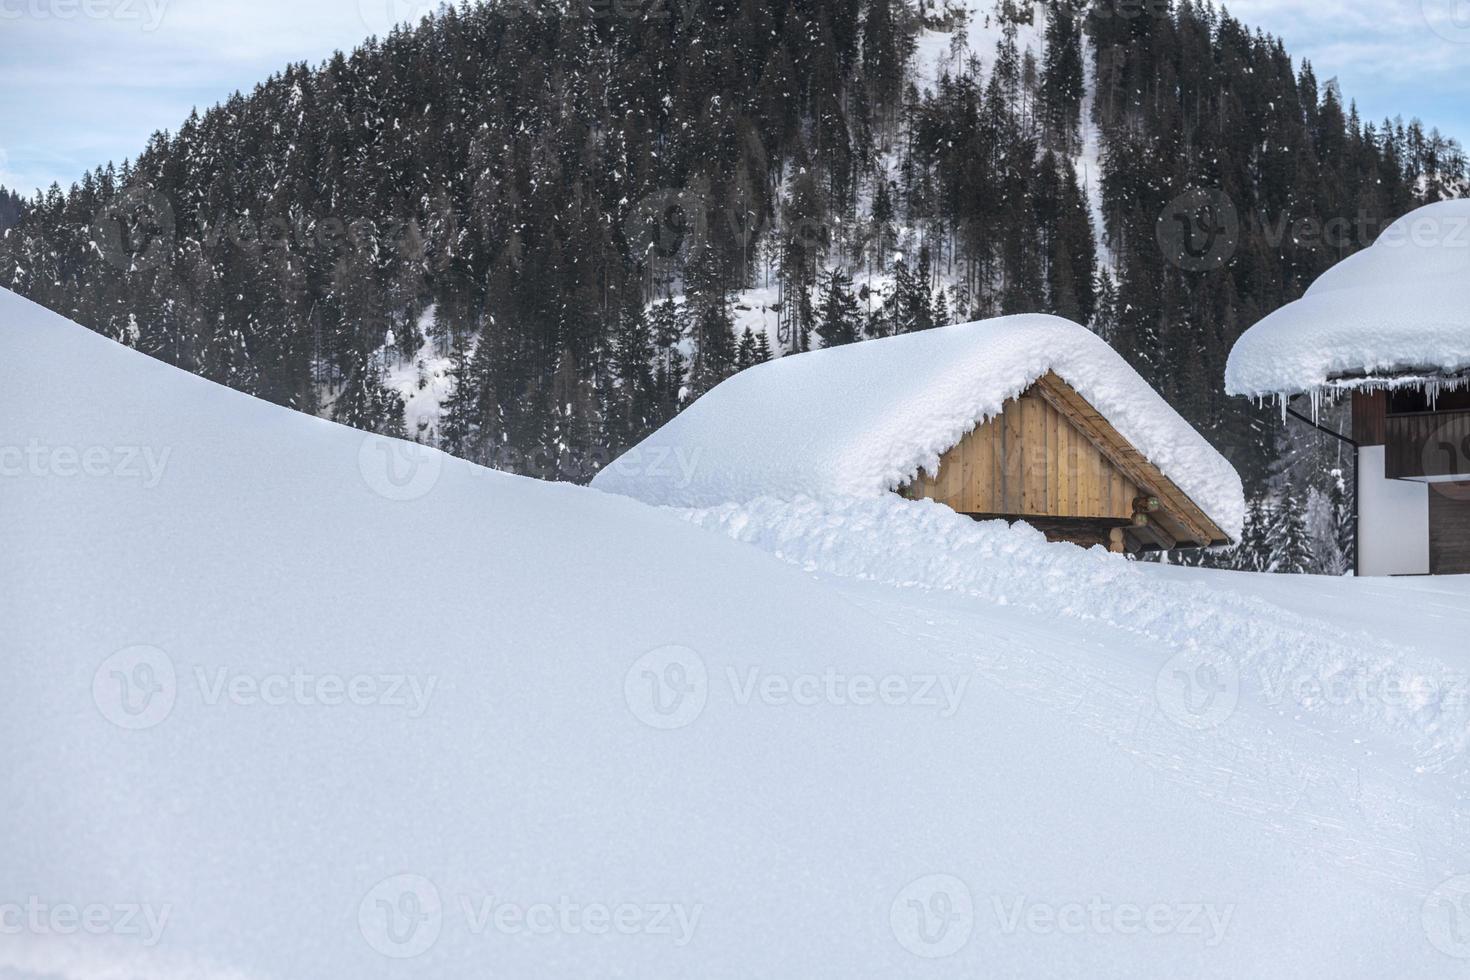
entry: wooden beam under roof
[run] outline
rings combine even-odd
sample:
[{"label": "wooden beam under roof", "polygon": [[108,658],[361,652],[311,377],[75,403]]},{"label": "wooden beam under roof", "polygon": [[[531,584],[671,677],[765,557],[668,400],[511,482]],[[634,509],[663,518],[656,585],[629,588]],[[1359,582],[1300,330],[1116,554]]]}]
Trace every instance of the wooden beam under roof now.
[{"label": "wooden beam under roof", "polygon": [[1066,415],[1096,446],[1110,462],[1141,488],[1160,499],[1172,519],[1188,534],[1170,536],[1182,540],[1191,539],[1203,546],[1229,543],[1229,537],[1169,478],[1134,447],[1084,398],[1061,377],[1049,371],[1037,380],[1032,390]]}]

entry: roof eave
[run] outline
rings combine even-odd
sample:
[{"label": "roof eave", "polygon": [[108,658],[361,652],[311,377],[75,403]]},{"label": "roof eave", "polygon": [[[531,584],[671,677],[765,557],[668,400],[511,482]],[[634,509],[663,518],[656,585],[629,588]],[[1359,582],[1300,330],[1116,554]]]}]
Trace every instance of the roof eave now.
[{"label": "roof eave", "polygon": [[1470,369],[1448,371],[1432,368],[1405,367],[1401,369],[1367,372],[1343,372],[1330,375],[1321,383],[1295,386],[1280,389],[1228,390],[1231,396],[1249,398],[1294,397],[1315,392],[1341,392],[1387,390],[1433,386],[1449,388],[1470,387]]}]

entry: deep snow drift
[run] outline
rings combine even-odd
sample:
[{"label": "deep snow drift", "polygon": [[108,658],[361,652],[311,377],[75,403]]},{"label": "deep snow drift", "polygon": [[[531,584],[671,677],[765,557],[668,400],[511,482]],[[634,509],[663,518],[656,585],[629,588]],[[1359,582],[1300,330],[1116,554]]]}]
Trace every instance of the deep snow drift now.
[{"label": "deep snow drift", "polygon": [[1470,369],[1470,198],[1428,204],[1394,221],[1369,247],[1346,258],[1319,277],[1301,298],[1275,311],[1250,328],[1239,338],[1227,362],[1225,385],[1231,394],[1262,397],[1372,384],[1375,377],[1404,373],[1413,384]]},{"label": "deep snow drift", "polygon": [[1470,925],[1462,916],[1470,837],[1463,805],[1466,582],[1291,580],[1145,566],[899,501],[768,502],[696,512],[664,511],[603,492],[513,478],[270,406],[163,366],[0,291],[0,621],[4,621],[0,838],[0,977],[868,976],[1449,976],[1464,970]]},{"label": "deep snow drift", "polygon": [[1239,540],[1245,509],[1241,481],[1229,463],[1104,341],[1082,326],[1052,315],[1030,314],[996,318],[778,358],[725,380],[597,475],[592,486],[659,505],[706,506],[748,501],[760,496],[831,498],[884,496],[923,470],[935,474],[941,454],[1050,370],[1065,380],[1233,539]]}]

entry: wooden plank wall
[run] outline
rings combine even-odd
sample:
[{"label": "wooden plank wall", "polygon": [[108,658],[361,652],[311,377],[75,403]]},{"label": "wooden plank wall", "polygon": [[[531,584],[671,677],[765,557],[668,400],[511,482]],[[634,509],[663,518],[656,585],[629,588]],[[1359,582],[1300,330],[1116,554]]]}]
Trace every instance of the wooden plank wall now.
[{"label": "wooden plank wall", "polygon": [[1411,477],[1470,475],[1470,411],[1389,415],[1386,419],[1386,476],[1391,479]]},{"label": "wooden plank wall", "polygon": [[1140,491],[1059,411],[1031,391],[1008,403],[1000,416],[981,424],[941,458],[938,478],[922,476],[906,491],[906,496],[933,499],[962,513],[1129,519]]},{"label": "wooden plank wall", "polygon": [[1429,522],[1430,574],[1470,574],[1470,483],[1436,483],[1429,486]]},{"label": "wooden plank wall", "polygon": [[1353,391],[1352,396],[1351,413],[1353,440],[1363,446],[1385,445],[1386,439],[1386,418],[1388,399],[1388,393],[1384,389],[1374,391]]}]

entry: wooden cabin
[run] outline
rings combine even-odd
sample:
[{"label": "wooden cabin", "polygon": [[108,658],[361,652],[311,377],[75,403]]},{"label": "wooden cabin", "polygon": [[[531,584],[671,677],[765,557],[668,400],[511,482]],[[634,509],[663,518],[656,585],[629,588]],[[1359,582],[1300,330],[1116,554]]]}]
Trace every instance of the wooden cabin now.
[{"label": "wooden cabin", "polygon": [[909,499],[931,499],[976,519],[1024,520],[1053,539],[1085,546],[1102,545],[1116,552],[1137,552],[1227,544],[1230,538],[1166,476],[1125,439],[1100,413],[1054,372],[1047,372],[1017,398],[1008,401],[1000,414],[981,423],[942,456],[937,475],[924,474],[899,489]]},{"label": "wooden cabin", "polygon": [[[1238,338],[1226,367],[1227,392],[1279,403],[1293,426],[1315,426],[1356,472],[1350,484],[1354,516],[1353,566],[1360,575],[1470,574],[1470,248],[1464,232],[1470,225],[1470,198],[1433,202],[1398,219],[1369,246],[1326,270],[1301,298],[1270,313]],[[1350,398],[1350,425],[1322,425],[1319,408]]]},{"label": "wooden cabin", "polygon": [[1105,341],[1084,327],[1058,317],[1030,313],[940,328],[785,356],[739,373],[714,388],[597,475],[592,486],[661,506],[700,508],[757,501],[827,502],[903,497],[936,501],[972,518],[1029,522],[1053,540],[1130,552],[1230,544],[1239,535],[1246,509],[1240,480],[1234,468]]}]

